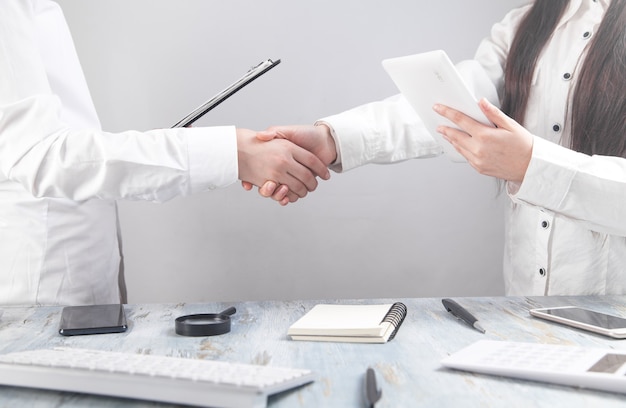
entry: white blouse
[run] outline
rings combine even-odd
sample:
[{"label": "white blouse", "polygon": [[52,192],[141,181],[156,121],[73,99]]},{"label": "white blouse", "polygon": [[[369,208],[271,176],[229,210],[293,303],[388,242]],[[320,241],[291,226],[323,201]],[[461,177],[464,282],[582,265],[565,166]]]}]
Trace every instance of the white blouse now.
[{"label": "white blouse", "polygon": [[[524,180],[520,185],[508,183],[507,189],[510,199],[506,208],[505,232],[504,275],[506,295],[553,295],[626,294],[626,159],[606,156],[588,156],[566,148],[569,142],[568,96],[574,85],[580,64],[590,40],[597,31],[610,1],[604,0],[571,0],[555,32],[541,56],[534,74],[525,127],[535,135],[532,158]],[[322,120],[332,127],[338,146],[341,162],[334,167],[338,171],[343,171],[368,163],[386,163],[441,154],[441,149],[425,131],[420,121],[402,97],[396,96],[387,100],[365,105]],[[517,27],[530,5],[509,12],[502,21],[494,26],[489,37],[480,44],[474,59],[482,66],[500,95],[503,88],[503,68]]]},{"label": "white blouse", "polygon": [[237,180],[237,153],[234,127],[156,130],[145,132],[106,133],[102,131],[62,12],[57,4],[49,0],[1,0],[0,5],[0,151],[0,304],[73,304],[115,303],[121,300],[118,279],[121,264],[116,199],[164,201],[178,195],[186,195],[229,185]]}]

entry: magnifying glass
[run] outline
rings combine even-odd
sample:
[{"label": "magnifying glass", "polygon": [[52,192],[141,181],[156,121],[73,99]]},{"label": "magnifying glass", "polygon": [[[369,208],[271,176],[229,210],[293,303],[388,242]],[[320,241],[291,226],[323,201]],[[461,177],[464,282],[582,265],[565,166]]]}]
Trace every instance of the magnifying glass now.
[{"label": "magnifying glass", "polygon": [[181,316],[175,319],[175,330],[177,334],[185,336],[210,336],[224,334],[230,332],[231,326],[231,321],[230,316],[236,313],[236,307],[231,307],[219,313],[203,314],[196,314]]}]

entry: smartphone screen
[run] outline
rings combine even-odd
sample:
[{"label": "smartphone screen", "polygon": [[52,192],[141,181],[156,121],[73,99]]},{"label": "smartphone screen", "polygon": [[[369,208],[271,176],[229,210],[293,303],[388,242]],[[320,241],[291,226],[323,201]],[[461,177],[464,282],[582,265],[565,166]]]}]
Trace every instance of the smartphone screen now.
[{"label": "smartphone screen", "polygon": [[530,310],[531,315],[553,321],[616,338],[626,338],[626,318],[611,315],[582,308],[574,307],[559,307],[557,308],[534,309]]},{"label": "smartphone screen", "polygon": [[107,304],[105,305],[69,306],[63,308],[62,313],[59,333],[66,336],[77,335],[112,333],[117,333],[126,331],[127,325],[124,308],[122,304]]}]

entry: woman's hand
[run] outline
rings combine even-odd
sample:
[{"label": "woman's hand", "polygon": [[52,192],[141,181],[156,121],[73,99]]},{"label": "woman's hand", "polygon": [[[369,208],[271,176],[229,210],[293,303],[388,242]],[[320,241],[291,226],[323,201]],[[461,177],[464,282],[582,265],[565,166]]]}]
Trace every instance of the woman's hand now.
[{"label": "woman's hand", "polygon": [[436,130],[454,146],[456,150],[466,158],[469,164],[481,174],[515,182],[522,182],[531,159],[533,144],[533,135],[519,124],[483,98],[478,105],[495,127],[486,126],[458,111],[443,105],[436,105],[432,108],[438,113],[456,124],[460,129],[445,126],[441,126]]},{"label": "woman's hand", "polygon": [[289,192],[287,196],[289,202],[293,202],[302,197],[317,187],[317,176],[323,179],[328,179],[330,175],[328,168],[317,156],[305,149],[287,140],[281,139],[266,141],[261,140],[256,137],[257,132],[245,129],[237,129],[237,142],[240,180],[247,182],[244,187],[253,185],[261,186],[269,180],[279,186],[285,185]]},{"label": "woman's hand", "polygon": [[[330,129],[324,125],[294,125],[292,126],[277,126],[271,127],[264,131],[257,133],[257,139],[264,141],[270,141],[274,139],[285,139],[307,150],[316,156],[327,166],[334,162],[337,157],[335,142],[330,133]],[[290,202],[294,202],[293,198],[294,194],[287,185],[277,183],[273,180],[269,180],[259,188],[259,193],[264,197],[270,197],[276,201],[281,205],[286,205]],[[242,185],[244,189],[251,190],[253,186],[251,183],[244,181]],[[328,172],[328,177],[320,177],[326,180],[331,176]]]}]

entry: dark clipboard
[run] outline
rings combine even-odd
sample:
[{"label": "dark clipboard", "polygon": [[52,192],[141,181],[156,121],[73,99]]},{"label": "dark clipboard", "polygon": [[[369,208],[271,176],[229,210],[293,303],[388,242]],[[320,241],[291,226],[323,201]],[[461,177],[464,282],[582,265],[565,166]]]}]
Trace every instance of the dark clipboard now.
[{"label": "dark clipboard", "polygon": [[280,63],[280,59],[274,60],[268,59],[263,61],[246,72],[242,77],[225,89],[198,107],[172,126],[172,128],[185,127],[190,125],[231,96],[251,82],[265,73]]}]

